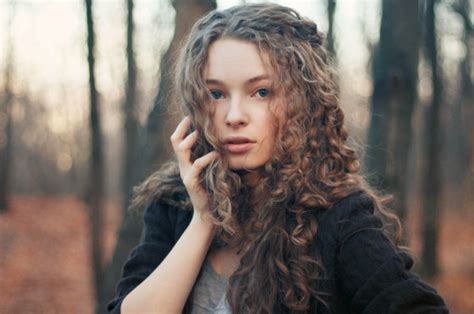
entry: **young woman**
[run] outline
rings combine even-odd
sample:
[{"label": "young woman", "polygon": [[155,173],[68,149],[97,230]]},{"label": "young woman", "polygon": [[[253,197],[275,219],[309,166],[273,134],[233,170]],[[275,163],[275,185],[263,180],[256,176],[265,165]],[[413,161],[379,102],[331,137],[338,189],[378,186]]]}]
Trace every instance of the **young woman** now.
[{"label": "young woman", "polygon": [[344,116],[339,105],[328,59],[315,23],[302,17],[290,8],[272,4],[251,4],[209,13],[194,26],[183,49],[177,68],[176,91],[187,115],[179,124],[171,138],[176,157],[136,189],[134,207],[145,206],[143,240],[131,253],[124,267],[123,277],[117,285],[117,297],[108,304],[111,313],[441,313],[449,312],[437,291],[409,272],[414,260],[398,246],[401,231],[398,219],[384,207],[384,202],[357,173],[360,166],[354,152],[346,145],[347,133],[343,124]]}]

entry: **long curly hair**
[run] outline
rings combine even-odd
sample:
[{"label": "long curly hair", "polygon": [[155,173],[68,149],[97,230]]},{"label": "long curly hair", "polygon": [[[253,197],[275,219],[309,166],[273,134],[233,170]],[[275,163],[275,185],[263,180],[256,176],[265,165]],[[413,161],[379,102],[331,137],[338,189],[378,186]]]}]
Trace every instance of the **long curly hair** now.
[{"label": "long curly hair", "polygon": [[[359,170],[359,162],[354,150],[347,146],[348,134],[344,126],[344,115],[339,105],[333,71],[323,44],[323,37],[315,23],[301,16],[291,8],[269,3],[234,6],[225,10],[214,10],[199,20],[192,29],[182,50],[176,68],[176,98],[201,136],[193,148],[192,160],[213,150],[223,153],[210,119],[210,95],[203,75],[208,61],[209,46],[220,38],[232,38],[254,43],[261,53],[269,56],[268,69],[272,76],[272,88],[286,103],[286,120],[284,130],[280,125],[271,159],[259,169],[253,170],[259,179],[254,187],[245,183],[243,172],[231,170],[224,156],[213,161],[201,174],[201,182],[209,194],[213,221],[218,231],[213,245],[220,247],[237,246],[242,257],[238,268],[229,279],[227,297],[233,313],[266,313],[281,312],[302,313],[314,310],[318,304],[329,307],[325,294],[318,287],[324,268],[315,243],[318,231],[317,217],[339,200],[359,191],[366,193],[373,201],[376,213],[387,223],[395,227],[389,234],[397,246],[400,240],[401,228],[398,218],[386,208],[384,198],[369,187]],[[172,160],[135,189],[135,197],[131,207],[139,207],[156,198],[171,205],[193,210],[189,200],[178,196],[187,194],[180,180],[178,164]]]}]

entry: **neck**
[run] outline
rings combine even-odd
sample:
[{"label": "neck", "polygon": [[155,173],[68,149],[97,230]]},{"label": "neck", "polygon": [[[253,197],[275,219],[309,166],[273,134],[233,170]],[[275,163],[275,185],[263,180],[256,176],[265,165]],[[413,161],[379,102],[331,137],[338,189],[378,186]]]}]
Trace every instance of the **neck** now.
[{"label": "neck", "polygon": [[253,170],[249,171],[245,170],[238,170],[237,172],[239,175],[243,184],[251,188],[256,187],[261,177],[260,171],[258,170]]}]

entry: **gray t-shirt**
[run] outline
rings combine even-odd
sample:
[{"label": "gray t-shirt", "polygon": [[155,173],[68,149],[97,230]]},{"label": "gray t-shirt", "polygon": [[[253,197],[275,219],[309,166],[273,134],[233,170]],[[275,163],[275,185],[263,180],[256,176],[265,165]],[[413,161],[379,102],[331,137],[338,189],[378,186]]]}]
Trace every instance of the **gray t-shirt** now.
[{"label": "gray t-shirt", "polygon": [[199,274],[196,280],[196,282],[191,293],[191,314],[203,314],[208,313],[227,314],[231,313],[226,297],[227,279],[216,273],[212,267],[207,256],[206,256]]}]

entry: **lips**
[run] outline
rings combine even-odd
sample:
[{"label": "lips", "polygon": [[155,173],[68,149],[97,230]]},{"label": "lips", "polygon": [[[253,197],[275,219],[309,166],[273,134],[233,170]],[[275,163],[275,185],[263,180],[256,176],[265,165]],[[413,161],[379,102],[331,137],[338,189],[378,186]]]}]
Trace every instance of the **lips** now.
[{"label": "lips", "polygon": [[252,143],[256,141],[253,141],[248,138],[240,136],[232,136],[227,138],[226,138],[224,142],[226,144],[241,144]]},{"label": "lips", "polygon": [[224,144],[225,149],[229,152],[231,153],[238,154],[246,153],[248,151],[255,145],[255,141],[250,140],[249,138],[238,136],[232,136],[234,137],[229,137],[225,139]]}]

